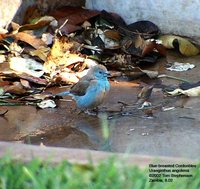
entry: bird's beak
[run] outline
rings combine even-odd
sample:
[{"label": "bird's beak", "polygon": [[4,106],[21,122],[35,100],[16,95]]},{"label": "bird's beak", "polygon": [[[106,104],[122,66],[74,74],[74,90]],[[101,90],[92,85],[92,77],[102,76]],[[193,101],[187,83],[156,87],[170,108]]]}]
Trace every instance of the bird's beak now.
[{"label": "bird's beak", "polygon": [[105,72],[104,75],[106,77],[111,77],[111,76],[110,72]]}]

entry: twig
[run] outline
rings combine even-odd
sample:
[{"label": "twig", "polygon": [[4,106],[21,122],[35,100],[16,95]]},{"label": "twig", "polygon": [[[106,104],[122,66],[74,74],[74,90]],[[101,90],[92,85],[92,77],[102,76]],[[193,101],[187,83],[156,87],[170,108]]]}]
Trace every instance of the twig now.
[{"label": "twig", "polygon": [[0,116],[4,116],[8,111],[8,110],[3,111],[5,112],[0,113]]},{"label": "twig", "polygon": [[196,118],[185,116],[179,116],[179,118],[190,119],[194,120]]},{"label": "twig", "polygon": [[117,27],[122,30],[123,30],[123,31],[128,33],[138,35],[149,36],[153,36],[156,34],[146,33],[141,33],[138,31],[135,32],[120,26]]},{"label": "twig", "polygon": [[117,103],[122,104],[124,106],[128,106],[130,105],[122,101],[118,101]]},{"label": "twig", "polygon": [[56,36],[58,32],[62,37],[62,34],[60,30],[63,28],[68,21],[68,19],[66,19],[62,25],[57,29],[55,31]]},{"label": "twig", "polygon": [[94,46],[86,45],[82,45],[82,47],[92,50],[102,52],[102,49],[99,49],[98,46]]},{"label": "twig", "polygon": [[171,76],[164,74],[160,74],[162,75],[158,75],[157,78],[167,78],[181,81],[189,83],[192,83],[190,81],[185,79],[173,76]]}]

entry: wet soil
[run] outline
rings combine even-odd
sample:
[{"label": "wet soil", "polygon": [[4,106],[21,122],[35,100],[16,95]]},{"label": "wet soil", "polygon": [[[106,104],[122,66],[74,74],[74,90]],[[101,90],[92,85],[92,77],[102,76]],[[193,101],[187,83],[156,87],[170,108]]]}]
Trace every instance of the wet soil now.
[{"label": "wet soil", "polygon": [[[105,101],[100,107],[100,111],[97,116],[93,116],[81,113],[77,110],[75,104],[70,97],[66,97],[58,101],[58,107],[53,109],[37,109],[33,106],[26,106],[0,107],[0,111],[9,110],[5,116],[0,116],[0,140],[40,145],[88,149],[116,152],[128,152],[136,154],[160,156],[182,157],[196,159],[200,158],[200,114],[199,97],[166,97],[163,93],[160,87],[160,83],[167,85],[179,85],[179,81],[168,79],[156,80],[152,80],[145,78],[135,80],[129,81],[125,79],[111,81],[111,90]],[[159,72],[187,79],[195,83],[200,80],[199,74],[200,70],[199,64],[200,56],[185,58],[173,52],[169,52],[166,59],[162,59],[155,65],[150,67],[151,70],[159,70]],[[143,85],[146,84],[158,84],[153,90],[150,100],[154,109],[143,111],[138,109],[137,96]],[[166,71],[165,66],[167,62],[175,62],[173,61],[194,63],[196,66],[194,69],[181,73]],[[56,89],[51,89],[53,93],[66,90],[66,88]],[[129,106],[124,107],[120,101]],[[163,112],[163,108],[171,108]]]}]

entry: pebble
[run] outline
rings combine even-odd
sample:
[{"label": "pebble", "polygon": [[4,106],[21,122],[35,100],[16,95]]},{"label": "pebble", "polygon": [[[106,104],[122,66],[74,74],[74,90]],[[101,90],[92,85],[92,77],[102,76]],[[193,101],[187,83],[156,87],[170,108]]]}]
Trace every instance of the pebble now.
[{"label": "pebble", "polygon": [[143,133],[140,135],[144,136],[148,136],[150,134],[148,133]]}]

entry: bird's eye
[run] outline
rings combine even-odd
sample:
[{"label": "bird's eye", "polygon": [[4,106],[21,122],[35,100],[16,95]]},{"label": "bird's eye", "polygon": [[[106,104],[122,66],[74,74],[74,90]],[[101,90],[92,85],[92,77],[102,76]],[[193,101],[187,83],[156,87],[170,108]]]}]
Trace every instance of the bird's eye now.
[{"label": "bird's eye", "polygon": [[102,74],[102,71],[99,71],[100,74]]}]

